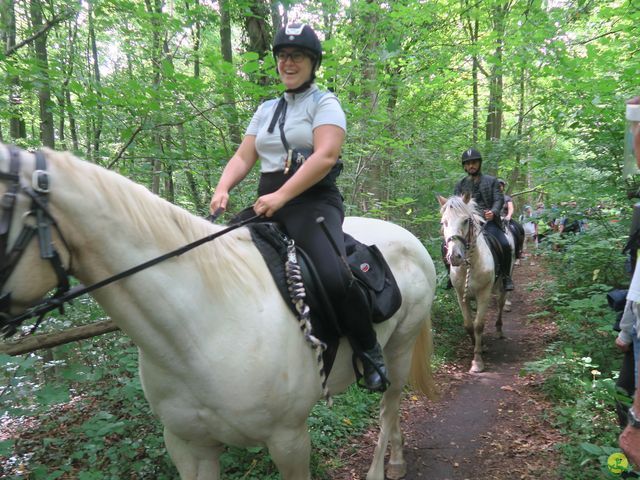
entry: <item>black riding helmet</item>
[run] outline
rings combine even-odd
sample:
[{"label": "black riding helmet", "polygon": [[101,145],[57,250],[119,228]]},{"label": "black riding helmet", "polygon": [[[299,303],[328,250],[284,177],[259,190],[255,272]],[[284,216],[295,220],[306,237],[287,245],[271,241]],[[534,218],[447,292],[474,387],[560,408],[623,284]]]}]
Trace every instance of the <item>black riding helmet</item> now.
[{"label": "black riding helmet", "polygon": [[474,160],[478,160],[482,163],[482,157],[479,151],[473,148],[469,148],[468,150],[464,151],[461,157],[461,160],[463,167],[466,162]]},{"label": "black riding helmet", "polygon": [[322,48],[321,43],[314,30],[309,25],[294,23],[281,28],[275,36],[272,49],[274,57],[277,61],[277,54],[282,48],[289,47],[295,47],[305,50],[314,59],[313,72],[320,66],[322,59]]}]

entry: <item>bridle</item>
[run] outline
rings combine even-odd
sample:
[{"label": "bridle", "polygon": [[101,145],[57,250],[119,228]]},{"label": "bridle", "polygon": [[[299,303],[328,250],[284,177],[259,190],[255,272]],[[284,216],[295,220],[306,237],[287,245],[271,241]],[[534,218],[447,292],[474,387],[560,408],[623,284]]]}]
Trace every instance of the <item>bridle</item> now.
[{"label": "bridle", "polygon": [[[1,216],[0,221],[0,292],[4,289],[5,285],[33,236],[38,235],[41,258],[50,261],[57,276],[57,289],[53,296],[40,300],[15,317],[10,314],[11,304],[11,291],[0,297],[0,334],[7,338],[13,335],[25,320],[37,317],[36,321],[29,333],[35,332],[47,313],[57,309],[64,313],[64,304],[80,296],[98,289],[141,271],[168,259],[182,254],[229,232],[259,219],[259,215],[251,216],[226,228],[135,266],[88,286],[80,284],[70,288],[71,250],[48,207],[48,197],[50,185],[44,153],[40,151],[35,152],[36,168],[32,175],[32,186],[26,186],[20,183],[20,150],[13,146],[7,146],[10,153],[10,172],[0,172],[0,182],[9,182],[9,187],[0,201]],[[35,217],[34,225],[23,221],[23,229],[8,252],[8,241],[18,193],[24,193],[32,199],[31,209],[23,215],[24,219]],[[65,269],[52,241],[51,228],[55,229],[69,254],[69,266]]]},{"label": "bridle", "polygon": [[[467,231],[466,236],[455,234],[445,238],[445,248],[447,251],[447,257],[449,257],[449,246],[450,242],[458,242],[462,244],[465,254],[469,252],[474,244],[476,237],[477,237],[475,233],[476,229],[476,224],[473,216],[468,216],[468,223],[469,227]],[[470,263],[466,255],[465,255],[465,263]]]},{"label": "bridle", "polygon": [[476,242],[477,238],[484,228],[482,224],[477,232],[477,223],[472,215],[468,217],[468,223],[469,227],[466,236],[458,235],[451,235],[445,239],[445,248],[447,252],[447,260],[449,263],[449,258],[450,254],[448,246],[451,241],[458,242],[462,244],[464,252],[464,264],[466,268],[465,280],[463,296],[463,302],[467,301],[470,286],[471,274],[471,258],[475,252]]},{"label": "bridle", "polygon": [[[12,274],[30,242],[34,237],[38,238],[40,257],[50,263],[57,278],[57,289],[52,298],[60,298],[70,290],[69,272],[71,261],[70,249],[48,207],[50,187],[50,179],[43,151],[35,151],[36,167],[32,175],[31,185],[22,184],[20,178],[20,156],[21,150],[14,146],[8,146],[10,163],[9,172],[0,172],[0,181],[9,184],[0,201],[0,291],[4,290],[5,284]],[[11,232],[11,226],[15,211],[17,197],[21,192],[31,198],[31,207],[23,216],[22,229],[13,244],[9,247],[9,239]],[[66,269],[52,240],[52,229],[56,230],[69,255],[69,265]],[[11,291],[0,296],[0,319],[7,320],[11,306]]]}]

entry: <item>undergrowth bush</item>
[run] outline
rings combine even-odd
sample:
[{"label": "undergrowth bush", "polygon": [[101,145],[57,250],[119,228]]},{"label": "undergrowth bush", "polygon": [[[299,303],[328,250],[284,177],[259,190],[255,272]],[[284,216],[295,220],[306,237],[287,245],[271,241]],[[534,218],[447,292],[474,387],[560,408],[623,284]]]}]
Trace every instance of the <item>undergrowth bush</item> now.
[{"label": "undergrowth bush", "polygon": [[543,359],[525,364],[525,372],[544,374],[542,390],[556,405],[550,419],[568,441],[559,447],[564,458],[561,478],[583,480],[609,478],[617,478],[607,470],[607,459],[610,454],[619,451],[617,440],[620,430],[615,412],[615,403],[625,398],[616,390],[615,381],[620,367],[621,355],[614,346],[615,334],[612,328],[616,314],[607,306],[606,292],[628,285],[629,280],[624,268],[625,258],[621,253],[625,238],[622,227],[609,224],[605,226],[596,225],[580,235],[550,236],[543,247],[545,263],[554,280],[554,287],[543,301],[547,307],[551,306],[558,329],[558,340],[547,348],[547,355]]}]

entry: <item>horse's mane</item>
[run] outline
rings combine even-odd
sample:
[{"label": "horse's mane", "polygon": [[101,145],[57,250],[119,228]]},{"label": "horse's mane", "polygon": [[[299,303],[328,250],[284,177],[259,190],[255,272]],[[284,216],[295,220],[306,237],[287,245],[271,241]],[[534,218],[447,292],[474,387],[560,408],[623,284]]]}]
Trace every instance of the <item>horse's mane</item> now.
[{"label": "horse's mane", "polygon": [[[46,150],[47,156],[73,183],[83,190],[83,198],[93,196],[98,204],[110,209],[113,215],[130,221],[126,227],[127,231],[117,232],[117,236],[130,236],[149,239],[157,243],[161,250],[168,252],[218,231],[222,228],[196,216],[152,193],[146,188],[112,171],[79,159],[71,154]],[[196,248],[187,253],[195,259],[200,268],[200,274],[210,281],[211,286],[237,291],[241,283],[246,290],[247,283],[247,270],[251,270],[251,257],[248,250],[253,246],[248,229],[240,228]],[[224,272],[224,281],[220,282],[215,272]]]},{"label": "horse's mane", "polygon": [[471,197],[466,203],[462,196],[451,196],[441,208],[440,212],[443,218],[452,216],[461,217],[472,217],[477,225],[481,225],[485,223],[485,219],[478,213],[476,201]]}]

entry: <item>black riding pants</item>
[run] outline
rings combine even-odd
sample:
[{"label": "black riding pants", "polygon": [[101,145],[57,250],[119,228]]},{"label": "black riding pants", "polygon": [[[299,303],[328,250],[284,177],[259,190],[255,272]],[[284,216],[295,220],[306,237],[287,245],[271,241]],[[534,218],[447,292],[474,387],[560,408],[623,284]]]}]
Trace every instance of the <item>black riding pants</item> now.
[{"label": "black riding pants", "polygon": [[504,232],[498,224],[494,221],[488,221],[485,225],[485,231],[497,239],[501,247],[502,252],[501,259],[501,273],[506,276],[510,276],[511,268],[511,247]]},{"label": "black riding pants", "polygon": [[515,250],[515,258],[521,258],[523,244],[525,235],[524,228],[520,223],[512,219],[511,219],[508,224],[514,238]]},{"label": "black riding pants", "polygon": [[[282,225],[285,231],[312,260],[338,316],[342,328],[357,341],[364,350],[372,349],[377,342],[371,319],[371,305],[363,299],[363,305],[347,305],[346,299],[350,288],[358,288],[351,285],[351,275],[320,226],[315,220],[319,217],[324,217],[324,222],[333,241],[344,258],[346,254],[342,225],[344,218],[343,199],[335,184],[329,187],[313,187],[286,204],[269,219]],[[258,191],[259,195],[270,193],[278,189],[286,180],[280,172],[262,175]],[[355,296],[349,295],[352,303]]]}]

